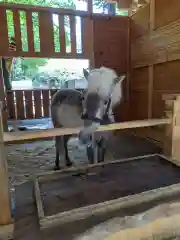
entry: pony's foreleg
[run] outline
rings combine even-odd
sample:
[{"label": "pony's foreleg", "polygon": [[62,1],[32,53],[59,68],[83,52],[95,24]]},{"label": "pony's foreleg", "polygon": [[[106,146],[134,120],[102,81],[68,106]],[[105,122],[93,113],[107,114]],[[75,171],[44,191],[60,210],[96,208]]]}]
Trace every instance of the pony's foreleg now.
[{"label": "pony's foreleg", "polygon": [[63,137],[64,148],[65,154],[65,162],[66,166],[72,166],[72,163],[69,157],[68,152],[68,148],[67,144],[69,139],[71,136],[72,135],[66,135],[64,136]]},{"label": "pony's foreleg", "polygon": [[94,150],[92,145],[93,144],[87,146],[87,155],[89,163],[92,164],[94,163]]},{"label": "pony's foreleg", "polygon": [[107,147],[107,143],[106,139],[102,137],[98,142],[97,145],[98,145],[97,154],[97,159],[98,163],[100,162],[104,162],[105,158],[106,151]]}]

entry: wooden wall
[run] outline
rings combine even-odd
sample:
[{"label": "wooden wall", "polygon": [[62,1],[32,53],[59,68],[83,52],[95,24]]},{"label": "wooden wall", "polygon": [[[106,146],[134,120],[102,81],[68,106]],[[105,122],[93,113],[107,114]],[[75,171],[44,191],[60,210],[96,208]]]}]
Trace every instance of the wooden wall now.
[{"label": "wooden wall", "polygon": [[131,69],[130,92],[130,116],[131,120],[135,119],[156,118],[164,117],[164,103],[162,99],[162,94],[180,93],[180,0],[151,0],[151,3],[142,8],[135,14],[131,18]]},{"label": "wooden wall", "polygon": [[[113,69],[120,75],[123,74],[127,74],[128,70],[128,53],[129,39],[128,30],[130,22],[128,17],[118,16],[120,17],[98,17],[94,18],[94,63],[95,67],[101,67],[102,65]],[[123,121],[127,119],[127,112],[128,90],[128,79],[125,80],[123,87],[124,97],[122,102],[115,110],[115,116],[117,121]]]}]

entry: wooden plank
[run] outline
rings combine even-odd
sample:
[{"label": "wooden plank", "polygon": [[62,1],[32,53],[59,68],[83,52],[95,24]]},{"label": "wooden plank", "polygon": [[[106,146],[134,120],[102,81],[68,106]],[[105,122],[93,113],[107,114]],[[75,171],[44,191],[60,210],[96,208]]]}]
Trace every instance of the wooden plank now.
[{"label": "wooden plank", "polygon": [[152,118],[152,112],[153,96],[153,90],[154,74],[154,67],[155,66],[151,65],[149,67],[149,79],[148,94],[148,118]]},{"label": "wooden plank", "polygon": [[52,13],[51,13],[47,11],[40,11],[39,14],[39,23],[40,41],[40,48],[41,53],[52,54],[55,52],[54,39],[53,28],[53,24]]},{"label": "wooden plank", "polygon": [[35,118],[41,118],[42,116],[42,111],[41,107],[42,109],[41,98],[41,90],[35,90],[33,91],[34,99],[35,114]]},{"label": "wooden plank", "polygon": [[59,26],[60,42],[60,53],[63,55],[67,54],[66,53],[66,47],[65,34],[65,30],[64,19],[64,15],[60,15],[58,16],[59,18]]},{"label": "wooden plank", "polygon": [[47,216],[42,219],[40,219],[40,225],[41,229],[44,229],[50,227],[58,226],[67,223],[73,222],[78,220],[87,218],[93,215],[100,215],[107,211],[107,208],[109,212],[122,209],[135,207],[138,205],[140,205],[157,201],[162,201],[167,198],[173,195],[179,194],[180,192],[179,190],[180,184],[175,184],[170,186],[166,187],[159,188],[158,191],[155,189],[143,192],[143,193],[136,194],[131,196],[124,197],[100,203],[79,208],[74,209],[69,211],[67,211],[50,216]]},{"label": "wooden plank", "polygon": [[11,119],[16,119],[15,107],[14,100],[14,92],[11,92],[7,94],[6,98],[7,100],[6,99],[7,103],[8,113],[8,118]]},{"label": "wooden plank", "polygon": [[180,18],[180,14],[179,10],[180,6],[180,1],[176,0],[168,1],[170,0],[156,0],[155,3],[155,13],[156,17],[155,22],[155,27],[156,29],[168,24],[175,21]]},{"label": "wooden plank", "polygon": [[[94,66],[94,29],[93,20],[89,18],[81,18],[81,22],[82,38],[82,48],[83,56],[88,59],[90,59],[90,67],[93,68]],[[92,37],[89,37],[90,36]]]},{"label": "wooden plank", "polygon": [[25,120],[25,112],[23,95],[23,90],[15,90],[15,97],[16,105],[17,115],[17,119],[23,120],[24,118]]},{"label": "wooden plank", "polygon": [[27,23],[27,28],[28,44],[28,52],[30,53],[34,53],[35,49],[34,48],[34,35],[33,31],[32,16],[32,12],[30,11],[26,11]]},{"label": "wooden plank", "polygon": [[0,106],[0,191],[1,195],[0,200],[0,225],[2,225],[11,224],[12,220],[11,220],[10,201],[9,191],[8,172],[6,158],[5,148],[3,140],[3,125],[2,112],[3,104],[1,101]]},{"label": "wooden plank", "polygon": [[32,119],[34,118],[33,113],[33,107],[32,94],[32,90],[24,90],[25,100],[25,104],[26,118],[28,119]]},{"label": "wooden plank", "polygon": [[6,240],[13,239],[14,235],[14,224],[12,223],[7,225],[1,226],[0,227],[0,239],[2,240]]},{"label": "wooden plank", "polygon": [[132,15],[131,20],[131,36],[132,41],[139,37],[144,35],[148,33],[149,32],[149,28],[150,10],[150,5],[148,4],[144,7],[139,9],[136,13]]},{"label": "wooden plank", "polygon": [[0,27],[0,43],[1,41],[0,48],[1,56],[5,55],[3,53],[7,52],[9,48],[8,32],[7,26],[6,13],[6,9],[2,8],[0,8],[0,24],[1,22]]},{"label": "wooden plank", "polygon": [[43,183],[60,179],[65,178],[70,175],[79,174],[91,174],[92,170],[93,172],[97,172],[101,171],[102,167],[107,165],[111,165],[124,162],[128,162],[136,160],[157,156],[157,154],[148,154],[146,155],[128,158],[126,158],[119,160],[115,160],[107,162],[103,162],[99,163],[91,164],[87,166],[81,166],[68,168],[55,171],[40,172],[37,176],[39,184],[43,184]]},{"label": "wooden plank", "polygon": [[39,219],[43,219],[45,215],[44,214],[42,203],[40,190],[39,188],[39,184],[37,179],[35,179],[34,182],[34,191],[35,195],[36,203],[38,214]]},{"label": "wooden plank", "polygon": [[76,49],[76,18],[74,16],[70,16],[70,30],[71,46],[71,53],[72,57],[76,57],[76,52],[77,54]]},{"label": "wooden plank", "polygon": [[49,90],[42,90],[42,97],[43,107],[44,113],[44,117],[49,117],[50,115],[49,111],[50,101]]},{"label": "wooden plank", "polygon": [[144,67],[142,68],[132,69],[131,72],[131,76],[130,89],[133,90],[146,90],[148,89],[149,79],[149,71],[148,67]]},{"label": "wooden plank", "polygon": [[150,36],[148,34],[141,37],[132,43],[132,52],[131,50],[132,58],[132,66],[137,68],[140,67],[146,66],[150,64],[156,64],[174,60],[179,60],[180,58],[180,36],[179,32],[180,20],[177,20],[177,21],[163,27],[154,31],[153,32]]},{"label": "wooden plank", "polygon": [[[153,96],[153,92],[154,76],[154,65],[152,64],[153,65],[149,65],[149,76],[148,93],[148,118],[152,118],[152,112]],[[155,27],[155,0],[151,0],[150,3],[150,24],[149,33],[150,35],[154,33],[153,32]]]},{"label": "wooden plank", "polygon": [[[58,136],[74,134],[78,134],[83,128],[53,128],[51,129],[42,130],[31,132],[17,132],[19,133],[14,132],[8,133],[4,133],[4,142],[10,142],[23,140],[41,138],[45,138]],[[106,125],[102,125],[96,130],[97,132],[108,131],[112,131],[118,129],[127,129],[145,127],[162,125],[169,124],[171,123],[171,119],[152,119],[148,120],[144,120],[125,122]]]},{"label": "wooden plank", "polygon": [[18,51],[22,52],[22,40],[21,35],[20,20],[20,15],[18,10],[14,10],[13,13],[14,28],[15,32],[16,48]]}]

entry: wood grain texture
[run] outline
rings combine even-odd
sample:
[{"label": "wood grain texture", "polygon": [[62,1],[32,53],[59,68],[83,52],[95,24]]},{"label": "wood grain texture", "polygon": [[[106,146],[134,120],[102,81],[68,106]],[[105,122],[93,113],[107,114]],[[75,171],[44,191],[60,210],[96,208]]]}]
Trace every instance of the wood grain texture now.
[{"label": "wood grain texture", "polygon": [[170,0],[172,1],[166,0],[156,0],[155,3],[155,17],[156,15],[155,22],[155,27],[156,29],[168,24],[177,20],[180,18],[180,10],[179,12],[180,6],[180,1],[178,0]]},{"label": "wood grain texture", "polygon": [[180,25],[180,18],[179,20],[154,31],[151,35],[146,35],[138,39],[132,43],[132,63],[133,67],[139,67],[146,66],[149,64],[156,64],[164,62],[169,61],[180,59],[180,35],[179,31]]},{"label": "wood grain texture", "polygon": [[131,76],[130,89],[135,90],[147,90],[148,88],[149,75],[148,74],[148,67],[144,67],[142,68],[132,69]]},{"label": "wood grain texture", "polygon": [[32,94],[32,90],[25,90],[24,93],[25,97],[25,101],[26,117],[28,119],[32,119],[34,118],[33,113],[33,107]]},{"label": "wood grain texture", "polygon": [[25,113],[24,109],[25,110],[24,106],[23,91],[21,90],[17,90],[15,91],[16,105],[17,115],[17,119],[25,119]]},{"label": "wood grain texture", "polygon": [[8,36],[7,22],[6,19],[6,10],[4,8],[0,8],[0,23],[1,21],[0,28],[0,43],[1,41],[0,48],[1,56],[3,56],[8,50],[9,45]]},{"label": "wood grain texture", "polygon": [[130,110],[129,115],[131,120],[138,120],[147,119],[148,117],[148,107],[147,109],[148,103],[148,90],[135,90],[130,92]]},{"label": "wood grain texture", "polygon": [[139,9],[136,13],[132,15],[131,20],[131,29],[132,33],[131,36],[132,41],[137,38],[146,34],[149,32],[149,28],[150,10],[150,6],[148,3],[147,5]]}]

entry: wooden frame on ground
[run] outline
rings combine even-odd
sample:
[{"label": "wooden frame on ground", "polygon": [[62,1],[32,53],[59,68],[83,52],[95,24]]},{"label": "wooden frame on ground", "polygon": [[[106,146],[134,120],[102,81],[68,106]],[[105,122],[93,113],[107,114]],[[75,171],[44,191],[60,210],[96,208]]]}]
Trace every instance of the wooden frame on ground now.
[{"label": "wooden frame on ground", "polygon": [[51,227],[53,227],[67,223],[80,220],[81,219],[85,219],[91,216],[96,216],[109,212],[109,213],[115,210],[119,211],[122,209],[129,209],[141,204],[150,203],[154,201],[162,201],[167,198],[171,196],[176,196],[174,195],[180,194],[180,184],[176,184],[165,187],[158,188],[158,191],[155,189],[143,192],[139,194],[132,195],[116,199],[95,204],[66,211],[49,216],[45,216],[45,214],[43,206],[43,202],[41,197],[40,186],[41,183],[50,182],[54,180],[62,179],[68,176],[76,174],[90,174],[95,172],[99,170],[99,167],[112,164],[119,163],[127,162],[131,161],[138,160],[154,156],[158,156],[161,158],[174,163],[175,165],[180,166],[180,164],[167,158],[162,155],[158,154],[151,154],[149,155],[141,156],[124,159],[110,162],[102,163],[95,164],[91,166],[78,168],[73,167],[73,168],[62,170],[56,172],[52,172],[44,173],[38,175],[34,185],[34,192],[38,215],[40,227],[41,229],[45,229]]}]

